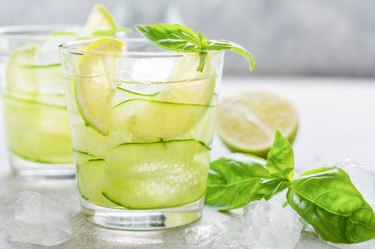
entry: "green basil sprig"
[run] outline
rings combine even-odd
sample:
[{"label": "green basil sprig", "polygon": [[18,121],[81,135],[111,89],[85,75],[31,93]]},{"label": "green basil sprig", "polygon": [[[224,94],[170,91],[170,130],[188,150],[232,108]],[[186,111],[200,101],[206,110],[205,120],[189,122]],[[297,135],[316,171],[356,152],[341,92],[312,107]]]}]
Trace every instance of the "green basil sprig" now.
[{"label": "green basil sprig", "polygon": [[200,54],[200,61],[197,71],[203,71],[208,51],[229,50],[242,56],[248,60],[250,72],[254,70],[256,63],[254,56],[248,51],[240,45],[234,42],[223,40],[209,40],[200,32],[196,33],[191,29],[182,25],[176,24],[169,24],[160,23],[152,25],[137,25],[136,28],[142,35],[156,45],[164,49],[180,52],[196,52]]},{"label": "green basil sprig", "polygon": [[327,241],[350,244],[363,242],[375,238],[375,214],[373,210],[353,184],[345,171],[336,167],[325,167],[305,172],[299,179],[293,180],[294,168],[294,159],[293,150],[290,144],[280,133],[276,132],[274,142],[266,161],[252,156],[241,154],[233,154],[219,159],[211,163],[206,196],[206,204],[223,211],[229,210],[241,207],[252,201],[263,199],[268,200],[281,191],[288,187],[287,198],[287,203],[306,221],[313,226],[315,232]]},{"label": "green basil sprig", "polygon": [[285,189],[288,183],[281,179],[274,179],[267,168],[266,163],[264,159],[259,158],[238,153],[221,158],[211,163],[206,194],[206,204],[216,207],[221,211],[225,211],[244,206],[250,202],[250,201],[259,200],[263,198],[267,200],[277,193]]}]

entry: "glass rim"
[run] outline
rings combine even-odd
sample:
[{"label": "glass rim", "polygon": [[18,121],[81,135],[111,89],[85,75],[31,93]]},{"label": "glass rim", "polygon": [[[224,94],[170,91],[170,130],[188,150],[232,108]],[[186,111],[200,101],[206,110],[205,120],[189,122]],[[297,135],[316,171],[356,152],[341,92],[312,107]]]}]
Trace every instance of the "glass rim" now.
[{"label": "glass rim", "polygon": [[[81,56],[84,55],[108,55],[116,57],[146,57],[144,58],[151,57],[156,58],[160,57],[164,58],[173,57],[192,56],[196,56],[199,52],[185,52],[167,51],[169,50],[161,51],[134,51],[112,52],[96,51],[78,48],[75,47],[78,45],[87,45],[101,38],[97,38],[95,39],[82,39],[63,43],[59,45],[59,49],[62,53]],[[115,39],[125,43],[125,48],[127,43],[152,45],[156,47],[154,48],[159,48],[155,44],[144,38],[115,38]],[[216,50],[214,51],[206,51],[211,55],[218,55],[226,53],[224,50]]]},{"label": "glass rim", "polygon": [[48,34],[54,31],[64,31],[83,30],[83,26],[68,24],[54,24],[52,25],[18,25],[4,26],[0,26],[0,39],[4,38],[13,39],[39,39],[54,38],[58,39],[60,37],[72,36],[70,35],[58,35],[54,36]]}]

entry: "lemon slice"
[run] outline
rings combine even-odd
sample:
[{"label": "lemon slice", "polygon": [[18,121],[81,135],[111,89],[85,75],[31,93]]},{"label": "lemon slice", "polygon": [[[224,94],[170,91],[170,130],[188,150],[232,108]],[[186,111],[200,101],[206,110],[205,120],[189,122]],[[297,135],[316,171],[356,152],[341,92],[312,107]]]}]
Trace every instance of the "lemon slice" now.
[{"label": "lemon slice", "polygon": [[115,83],[114,79],[118,69],[120,57],[119,55],[123,50],[124,45],[122,42],[112,38],[102,38],[90,44],[85,50],[88,51],[99,52],[97,53],[89,53],[82,55],[78,63],[78,70],[74,88],[76,101],[78,110],[86,124],[103,135],[108,135],[110,127],[110,121],[109,116],[111,112],[111,100],[115,91]]},{"label": "lemon slice", "polygon": [[113,18],[109,12],[103,5],[99,4],[95,4],[90,14],[85,27],[85,32],[88,36],[98,31],[109,30],[115,29],[116,28],[116,24]]},{"label": "lemon slice", "polygon": [[279,130],[290,142],[293,142],[298,130],[298,116],[296,108],[287,100],[279,96],[269,92],[263,91],[246,91],[225,99],[219,104],[217,118],[217,130],[219,135],[222,140],[231,150],[253,154],[258,156],[265,157],[272,146],[275,130]]}]

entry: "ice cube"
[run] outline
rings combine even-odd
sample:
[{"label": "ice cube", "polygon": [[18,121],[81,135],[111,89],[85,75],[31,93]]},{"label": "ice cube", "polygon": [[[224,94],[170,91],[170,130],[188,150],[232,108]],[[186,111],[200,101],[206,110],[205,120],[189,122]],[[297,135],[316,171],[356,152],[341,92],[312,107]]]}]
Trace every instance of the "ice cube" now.
[{"label": "ice cube", "polygon": [[349,159],[345,160],[347,161],[336,163],[331,164],[337,166],[338,166],[345,170],[350,176],[352,182],[363,196],[366,201],[375,209],[375,171],[365,166],[355,162]]},{"label": "ice cube", "polygon": [[210,223],[197,225],[193,227],[189,228],[185,230],[185,242],[189,245],[193,245],[195,249],[195,247],[208,249],[229,249],[233,248],[238,249],[247,249],[241,243],[241,238],[242,224],[236,219],[231,219],[230,221],[224,224],[224,228]]},{"label": "ice cube", "polygon": [[249,248],[256,249],[272,249],[276,248],[281,249],[294,249],[299,241],[300,239],[303,223],[297,214],[288,206],[284,208],[281,203],[277,198],[273,201],[267,201],[263,200],[251,203],[244,208],[244,215],[243,222],[244,226],[243,235],[243,241]]},{"label": "ice cube", "polygon": [[213,224],[201,224],[203,225],[199,225],[188,228],[185,231],[185,240],[187,244],[191,244],[192,245],[201,247],[204,246],[208,246],[213,244],[215,239],[219,239],[218,238],[223,236],[223,229]]},{"label": "ice cube", "polygon": [[47,198],[35,192],[27,191],[18,194],[16,198],[15,213],[14,219],[8,231],[8,240],[12,242],[18,242],[44,246],[51,246],[63,243],[71,239],[72,237],[71,232],[71,228],[68,216],[58,205],[52,202]]}]

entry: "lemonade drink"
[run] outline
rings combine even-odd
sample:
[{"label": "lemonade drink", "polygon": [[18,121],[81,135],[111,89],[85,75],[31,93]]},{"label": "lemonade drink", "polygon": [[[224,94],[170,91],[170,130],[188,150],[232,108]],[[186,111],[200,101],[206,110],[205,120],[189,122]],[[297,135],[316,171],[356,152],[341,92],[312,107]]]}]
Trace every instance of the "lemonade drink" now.
[{"label": "lemonade drink", "polygon": [[0,60],[4,117],[6,132],[8,140],[8,147],[11,163],[16,174],[23,177],[34,178],[72,178],[75,174],[73,163],[73,155],[65,93],[64,79],[60,65],[57,48],[59,43],[73,39],[69,36],[52,36],[48,35],[53,29],[59,29],[63,27],[55,27],[29,26],[27,27],[8,27],[0,29]]},{"label": "lemonade drink", "polygon": [[[123,53],[122,43],[112,39],[102,39],[94,42],[76,42],[62,46],[61,52],[65,70],[69,79],[67,90],[68,102],[71,118],[72,134],[78,178],[78,186],[82,199],[83,212],[98,224],[119,228],[136,229],[150,229],[182,225],[198,218],[202,207],[208,173],[218,87],[220,80],[223,52],[212,53],[205,68],[201,73],[196,70],[200,57],[196,54],[173,54],[162,52],[131,52],[132,47],[147,47],[147,42],[126,41],[127,52]],[[138,219],[135,223],[131,213],[138,210]]]},{"label": "lemonade drink", "polygon": [[4,27],[0,29],[0,65],[2,81],[2,89],[6,127],[11,163],[17,175],[32,178],[75,178],[75,172],[73,164],[73,155],[65,93],[65,86],[58,51],[58,45],[64,42],[79,39],[83,37],[95,37],[105,35],[124,37],[127,29],[117,27],[114,20],[106,8],[99,4],[95,4],[86,23],[86,28],[57,26],[32,26]]}]

